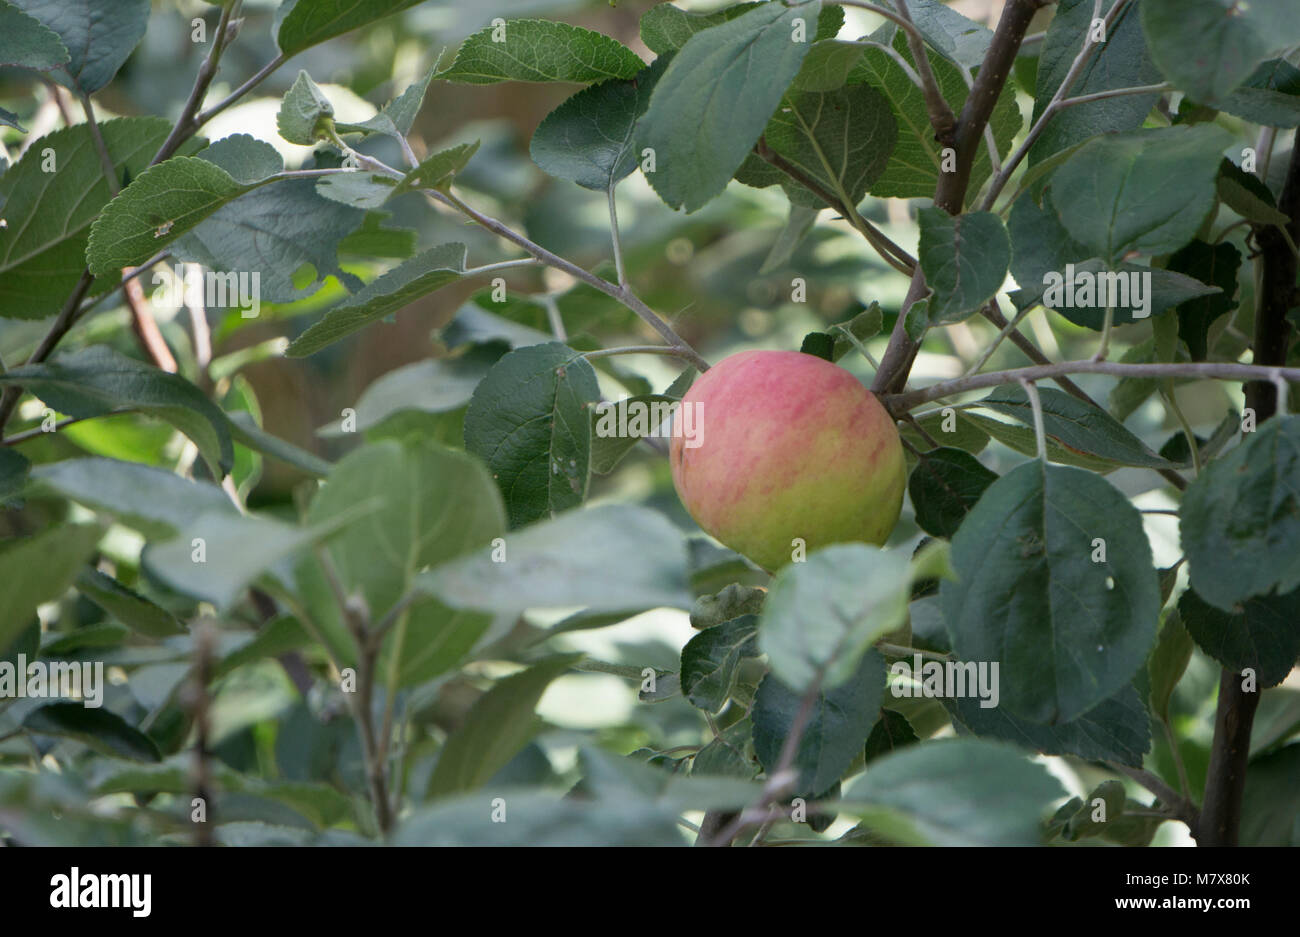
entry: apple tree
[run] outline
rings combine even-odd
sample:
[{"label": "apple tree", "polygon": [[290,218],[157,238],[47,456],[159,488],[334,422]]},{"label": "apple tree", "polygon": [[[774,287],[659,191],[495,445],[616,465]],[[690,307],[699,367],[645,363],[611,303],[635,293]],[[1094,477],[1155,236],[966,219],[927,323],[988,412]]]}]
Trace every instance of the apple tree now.
[{"label": "apple tree", "polygon": [[462,4],[415,0],[0,0],[0,842],[73,844],[736,845],[1300,844],[1300,416],[1300,315],[1300,22],[1289,0],[1006,0],[982,23],[937,0]]}]

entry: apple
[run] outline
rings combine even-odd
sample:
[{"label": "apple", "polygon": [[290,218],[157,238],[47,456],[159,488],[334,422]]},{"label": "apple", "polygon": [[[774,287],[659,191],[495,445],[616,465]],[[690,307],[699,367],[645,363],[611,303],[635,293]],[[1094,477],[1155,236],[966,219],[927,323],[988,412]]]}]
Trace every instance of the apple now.
[{"label": "apple", "polygon": [[818,356],[792,351],[746,351],[729,356],[705,372],[684,396],[669,449],[674,483],[682,503],[704,531],[771,572],[791,561],[799,538],[809,550],[850,540],[882,545],[899,518],[906,477],[906,463],[897,428],[883,405],[851,373]]}]

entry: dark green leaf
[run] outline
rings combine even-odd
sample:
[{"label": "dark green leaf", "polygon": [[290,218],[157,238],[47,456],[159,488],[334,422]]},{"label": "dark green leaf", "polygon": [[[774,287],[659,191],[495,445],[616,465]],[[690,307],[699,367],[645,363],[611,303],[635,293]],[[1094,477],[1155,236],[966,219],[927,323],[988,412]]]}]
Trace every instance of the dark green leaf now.
[{"label": "dark green leaf", "polygon": [[[1045,432],[1064,446],[1074,451],[1122,464],[1157,468],[1170,468],[1174,465],[1153,452],[1139,439],[1106,412],[1060,390],[1044,387],[1039,390]],[[1032,409],[1025,389],[1017,385],[1003,385],[979,401],[979,405],[1014,418],[1028,426],[1034,426]]]},{"label": "dark green leaf", "polygon": [[820,0],[793,7],[768,3],[754,7],[737,18],[693,35],[675,56],[655,88],[648,110],[639,123],[638,144],[655,151],[655,172],[647,174],[651,184],[669,206],[694,211],[720,193],[743,162],[767,124],[810,47],[811,35],[798,42],[794,39],[797,23],[821,12]]},{"label": "dark green leaf", "polygon": [[1207,359],[1207,332],[1213,322],[1236,307],[1237,276],[1242,257],[1236,246],[1227,242],[1212,245],[1200,240],[1194,240],[1171,257],[1167,269],[1189,275],[1211,286],[1217,287],[1221,292],[1189,300],[1178,306],[1178,337],[1187,344],[1193,362]]},{"label": "dark green leaf", "polygon": [[1130,249],[1153,255],[1173,252],[1191,240],[1213,206],[1216,192],[1215,183],[1223,151],[1233,142],[1230,133],[1216,126],[1204,124],[1100,135],[1081,146],[1050,178],[1050,199],[1060,221],[1073,238],[1109,263],[1118,263]]},{"label": "dark green leaf", "polygon": [[1260,688],[1274,686],[1286,678],[1300,657],[1300,588],[1284,595],[1267,595],[1246,599],[1230,613],[1211,606],[1189,588],[1179,601],[1178,610],[1188,633],[1204,651],[1226,668],[1239,675],[1246,670],[1255,671]]},{"label": "dark green leaf", "polygon": [[150,0],[7,0],[14,6],[38,20],[60,37],[69,57],[64,67],[51,75],[55,80],[88,94],[98,91],[109,83],[145,34],[150,13]]},{"label": "dark green leaf", "polygon": [[176,634],[186,633],[186,629],[174,615],[143,596],[129,589],[113,578],[93,568],[84,568],[76,580],[76,587],[80,592],[110,615],[130,628],[149,637],[160,638]]},{"label": "dark green leaf", "polygon": [[905,716],[891,709],[881,709],[878,719],[867,739],[864,748],[864,758],[866,765],[887,754],[916,743],[919,739]]},{"label": "dark green leaf", "polygon": [[448,243],[432,248],[391,270],[333,308],[292,342],[286,352],[288,357],[305,357],[403,308],[422,297],[460,279],[465,271],[466,246],[459,243]]},{"label": "dark green leaf", "polygon": [[986,468],[973,456],[961,449],[943,447],[923,454],[909,479],[908,491],[915,511],[918,526],[931,535],[950,539],[956,532],[966,515],[979,499],[985,489],[997,479],[998,475]]},{"label": "dark green leaf", "polygon": [[634,135],[637,121],[645,112],[656,84],[666,68],[668,59],[661,58],[640,72],[634,79],[607,81],[581,91],[565,101],[545,118],[534,133],[530,146],[530,154],[534,162],[550,175],[572,181],[588,189],[605,192],[636,169],[638,156]]},{"label": "dark green leaf", "polygon": [[1033,461],[1018,467],[991,484],[952,540],[952,563],[958,579],[941,584],[942,612],[960,660],[1001,662],[1001,699],[1008,713],[1039,723],[1070,722],[1124,687],[1143,663],[1155,639],[1155,625],[1161,604],[1158,584],[1140,514],[1112,485],[1089,472]]},{"label": "dark green leaf", "polygon": [[486,27],[465,40],[451,66],[437,74],[438,78],[458,83],[485,84],[502,81],[573,82],[586,84],[612,79],[631,79],[645,66],[636,54],[612,38],[580,27],[544,20],[521,19]]},{"label": "dark green leaf", "polygon": [[918,258],[928,286],[932,289],[928,310],[931,324],[942,325],[961,321],[973,314],[999,290],[1005,278],[1010,260],[1010,240],[999,216],[989,212],[975,212],[952,216],[938,208],[928,208],[919,212],[920,236]]},{"label": "dark green leaf", "polygon": [[1060,783],[1040,765],[1031,763],[1012,746],[970,739],[950,739],[914,745],[873,762],[863,777],[844,791],[845,811],[861,814],[865,826],[896,842],[947,846],[968,845],[1035,845],[1042,841],[1041,822],[1049,804],[1063,796]]},{"label": "dark green leaf", "polygon": [[0,4],[0,65],[47,71],[69,62],[69,52],[59,35],[36,19],[9,3]]},{"label": "dark green leaf", "polygon": [[683,693],[694,706],[716,714],[722,709],[730,695],[741,658],[757,656],[759,652],[757,643],[758,619],[756,615],[747,615],[704,630],[690,639],[682,649],[680,679]]},{"label": "dark green leaf", "polygon": [[180,376],[164,372],[122,355],[107,346],[92,346],[39,364],[19,366],[0,375],[0,384],[17,384],[59,412],[78,418],[99,416],[121,409],[136,410],[169,422],[192,440],[218,475],[227,474],[233,461],[232,442],[226,417],[199,389]]},{"label": "dark green leaf", "polygon": [[88,708],[79,702],[59,702],[47,704],[31,712],[23,722],[23,728],[32,733],[73,739],[107,756],[142,762],[161,762],[161,754],[151,738],[129,724],[115,713],[100,708]]},{"label": "dark green leaf", "polygon": [[460,726],[447,740],[440,752],[437,764],[427,786],[425,797],[433,799],[474,790],[487,781],[517,754],[538,730],[540,721],[533,711],[546,688],[581,657],[575,654],[552,657],[498,682],[472,706]]},{"label": "dark green leaf", "polygon": [[276,21],[278,25],[276,37],[280,50],[288,57],[319,43],[418,4],[421,0],[287,0],[277,13]]},{"label": "dark green leaf", "polygon": [[1233,612],[1239,602],[1274,591],[1284,595],[1300,587],[1300,552],[1286,546],[1300,541],[1300,493],[1296,481],[1300,476],[1300,415],[1270,418],[1233,450],[1208,464],[1186,491],[1180,508],[1182,545],[1190,565],[1191,586],[1202,599],[1224,611]]},{"label": "dark green leaf", "polygon": [[[818,693],[812,706],[791,767],[799,772],[796,790],[816,796],[823,794],[835,785],[862,751],[877,716],[884,687],[884,661],[877,651],[871,650],[861,658],[852,679],[835,689]],[[803,694],[786,687],[774,674],[768,674],[759,686],[752,711],[754,748],[761,763],[769,774],[777,769],[783,747],[801,707]]]},{"label": "dark green leaf", "polygon": [[591,426],[588,406],[600,397],[594,372],[588,362],[568,347],[554,342],[518,349],[500,358],[474,392],[466,415],[465,440],[467,450],[483,458],[504,495],[512,528],[579,504],[585,499],[590,472]]}]

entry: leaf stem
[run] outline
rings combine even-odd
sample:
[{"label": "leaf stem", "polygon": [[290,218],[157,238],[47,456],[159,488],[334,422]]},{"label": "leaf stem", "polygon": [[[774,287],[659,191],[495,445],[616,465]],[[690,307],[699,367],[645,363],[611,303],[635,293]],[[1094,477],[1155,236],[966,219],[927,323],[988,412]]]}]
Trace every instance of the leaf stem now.
[{"label": "leaf stem", "polygon": [[1041,402],[1036,385],[1031,381],[1022,378],[1018,381],[1024,389],[1030,401],[1032,412],[1037,448],[1037,457],[1042,463],[1047,463],[1046,439]]},{"label": "leaf stem", "polygon": [[671,347],[678,351],[700,371],[707,370],[710,364],[629,289],[611,283],[542,247],[498,220],[476,210],[452,193],[434,189],[420,189],[426,196],[439,203],[454,209],[500,237],[521,247],[540,262],[569,274],[623,304],[659,333]]},{"label": "leaf stem", "polygon": [[623,257],[616,202],[616,187],[611,184],[607,189],[607,196],[609,212],[612,249],[616,267],[618,286],[625,291],[628,285]]}]

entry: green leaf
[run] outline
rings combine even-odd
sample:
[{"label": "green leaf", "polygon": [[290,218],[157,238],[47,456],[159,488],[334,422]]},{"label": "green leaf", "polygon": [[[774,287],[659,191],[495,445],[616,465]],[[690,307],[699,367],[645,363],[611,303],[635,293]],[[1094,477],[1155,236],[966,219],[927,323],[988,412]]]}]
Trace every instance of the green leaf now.
[{"label": "green leaf", "polygon": [[42,71],[48,71],[70,61],[69,51],[58,34],[20,9],[7,2],[0,5],[0,65],[14,66]]},{"label": "green leaf", "polygon": [[362,329],[367,325],[404,308],[424,296],[460,279],[465,271],[466,246],[459,243],[448,243],[430,249],[391,270],[333,308],[292,342],[286,352],[288,357],[304,357]]},{"label": "green leaf", "polygon": [[1243,7],[1233,0],[1152,0],[1141,5],[1142,25],[1152,57],[1166,78],[1196,101],[1212,104],[1242,84],[1269,53],[1300,42],[1300,25],[1288,0],[1256,0]]},{"label": "green leaf", "polygon": [[79,650],[111,648],[120,646],[130,634],[130,630],[124,626],[113,622],[105,622],[81,627],[65,634],[52,633],[45,636],[39,652],[46,657],[67,655]]},{"label": "green leaf", "polygon": [[[647,10],[640,20],[640,37],[647,47],[658,55],[663,56],[678,50],[696,33],[732,20],[762,5],[758,2],[744,2],[709,12],[685,11],[667,2],[656,5]],[[844,16],[842,8],[833,6],[823,8],[818,18],[815,40],[833,39],[843,24]]]},{"label": "green leaf", "polygon": [[232,134],[213,143],[198,153],[198,158],[217,165],[241,185],[247,186],[262,182],[284,170],[283,159],[271,144],[246,134]]},{"label": "green leaf", "polygon": [[384,106],[378,114],[358,124],[336,123],[336,128],[341,132],[381,133],[399,139],[409,133],[422,106],[428,86],[435,75],[437,66],[435,62],[422,78],[413,83],[400,95]]},{"label": "green leaf", "polygon": [[[683,835],[676,822],[677,813],[672,807],[640,799],[621,798],[608,802],[590,802],[529,789],[496,788],[479,793],[446,799],[417,811],[397,831],[392,842],[400,846],[444,846],[685,846]],[[508,822],[493,822],[493,812],[505,804]]]},{"label": "green leaf", "polygon": [[1290,219],[1277,209],[1273,194],[1263,182],[1253,174],[1244,172],[1240,167],[1225,158],[1220,164],[1220,172],[1216,182],[1218,195],[1222,202],[1242,217],[1263,224],[1286,225]]},{"label": "green leaf", "polygon": [[[896,141],[898,130],[888,100],[872,86],[862,84],[823,93],[807,92],[788,95],[767,126],[765,138],[769,146],[801,170],[811,179],[850,205],[856,205],[885,169]],[[794,202],[810,208],[822,208],[823,202],[811,192],[791,184],[786,188]]]},{"label": "green leaf", "polygon": [[611,504],[566,513],[507,535],[504,542],[504,561],[494,561],[493,550],[482,551],[438,567],[420,578],[428,592],[455,606],[517,614],[527,608],[586,607],[589,612],[638,612],[657,607],[691,608],[692,601],[686,586],[686,552],[681,533],[658,512],[626,504]]},{"label": "green leaf", "polygon": [[186,633],[186,629],[174,615],[151,601],[123,585],[115,579],[93,568],[84,568],[76,580],[76,586],[79,591],[107,613],[133,630],[150,637],[159,638]]},{"label": "green leaf", "polygon": [[275,40],[287,58],[317,44],[418,4],[421,0],[287,0],[277,14],[278,29]]},{"label": "green leaf", "polygon": [[587,189],[606,192],[637,168],[638,153],[634,135],[637,121],[646,111],[653,91],[667,64],[667,59],[661,58],[640,72],[634,79],[606,81],[583,90],[563,102],[539,124],[530,144],[530,156],[542,170],[555,177],[570,180]]},{"label": "green leaf", "polygon": [[0,648],[8,648],[23,630],[35,619],[37,606],[60,597],[72,584],[82,566],[95,549],[105,530],[98,525],[50,526],[30,537],[0,541],[0,580],[6,584],[0,592]]},{"label": "green leaf", "polygon": [[864,746],[864,762],[868,764],[885,755],[916,743],[920,740],[906,717],[896,711],[882,708],[877,721],[868,737]]},{"label": "green leaf", "polygon": [[[1010,714],[1039,723],[1070,722],[1122,688],[1144,662],[1155,639],[1155,626],[1161,604],[1159,588],[1140,514],[1113,486],[1090,472],[1033,461],[1011,471],[989,487],[952,540],[952,563],[958,579],[941,584],[943,614],[956,653],[961,660],[1001,662],[1001,703]],[[1097,539],[1104,545],[1104,560]]]},{"label": "green leaf", "polygon": [[1245,599],[1230,613],[1216,608],[1203,600],[1189,588],[1179,601],[1178,610],[1188,633],[1204,651],[1226,668],[1239,675],[1247,669],[1256,672],[1259,687],[1274,686],[1282,682],[1295,666],[1300,654],[1300,588],[1283,595],[1272,594]]},{"label": "green leaf", "polygon": [[256,422],[251,414],[234,410],[228,414],[232,436],[234,441],[256,452],[276,459],[314,477],[323,478],[331,472],[332,464],[319,457],[263,430]]},{"label": "green leaf", "polygon": [[[231,271],[258,277],[261,303],[288,303],[308,296],[325,276],[334,275],[351,291],[361,289],[360,281],[340,268],[338,258],[339,244],[366,218],[365,211],[318,196],[313,179],[291,179],[242,195],[222,207],[172,244],[172,254],[178,259],[203,265],[217,271]],[[305,287],[295,286],[294,275],[309,265],[316,274]]]},{"label": "green leaf", "polygon": [[790,87],[793,92],[826,92],[840,89],[846,84],[849,75],[861,59],[868,47],[865,43],[828,39],[813,43]]},{"label": "green leaf", "polygon": [[1266,421],[1233,450],[1209,463],[1186,490],[1180,510],[1181,542],[1189,563],[1191,586],[1202,599],[1224,611],[1233,612],[1237,603],[1275,591],[1283,596],[1300,587],[1300,552],[1284,547],[1300,539],[1300,517],[1296,479],[1300,477],[1300,416],[1278,416]]},{"label": "green leaf", "polygon": [[[923,94],[890,53],[882,48],[870,47],[848,77],[849,84],[867,82],[884,93],[893,107],[898,129],[898,140],[885,171],[871,186],[871,193],[877,197],[932,198],[943,162],[940,144],[935,140]],[[989,122],[999,153],[1006,153],[1022,123],[1013,88],[1009,84],[1002,91]],[[942,57],[929,55],[936,81],[954,113],[960,113],[970,90],[960,70]],[[869,37],[872,42],[890,45],[895,53],[914,66],[905,36],[890,23]],[[980,146],[973,162],[967,200],[971,203],[992,171],[986,146]]]},{"label": "green leaf", "polygon": [[999,477],[966,451],[950,447],[942,447],[923,454],[909,479],[908,489],[919,527],[933,536],[951,539],[968,513],[983,493]]},{"label": "green leaf", "polygon": [[702,596],[695,601],[690,614],[690,623],[693,628],[700,630],[710,628],[743,616],[755,615],[761,612],[766,596],[766,589],[733,583],[715,594]]},{"label": "green leaf", "polygon": [[877,639],[905,623],[912,582],[920,576],[933,575],[931,562],[943,563],[944,548],[937,546],[927,559],[913,563],[905,552],[858,544],[840,544],[813,551],[804,562],[787,565],[774,577],[763,610],[759,645],[768,656],[773,674],[792,690],[800,693],[819,678],[826,689],[842,686],[856,672],[860,658]]},{"label": "green leaf", "polygon": [[[1159,83],[1162,77],[1151,60],[1141,28],[1139,11],[1134,4],[1122,9],[1108,29],[1103,44],[1092,52],[1068,93],[1072,97],[1118,89]],[[1031,165],[1097,134],[1139,129],[1160,95],[1156,94],[1119,96],[1075,105],[1057,111],[1029,151]],[[1038,64],[1033,121],[1037,122],[1068,72],[1085,41],[1089,39],[1094,5],[1091,0],[1061,0],[1047,32]]]},{"label": "green leaf", "polygon": [[301,528],[262,516],[234,514],[228,511],[204,512],[183,529],[177,538],[161,543],[149,544],[142,556],[142,563],[160,580],[183,594],[211,602],[223,611],[234,605],[246,587],[279,563],[327,536],[353,516],[340,519],[328,528]]},{"label": "green leaf", "polygon": [[760,136],[807,53],[811,42],[793,40],[796,23],[820,12],[820,0],[793,7],[769,3],[756,6],[735,19],[695,34],[677,53],[656,86],[647,111],[639,124],[639,145],[655,150],[655,172],[647,174],[652,185],[668,206],[694,211],[722,192]]},{"label": "green leaf", "polygon": [[334,108],[324,93],[305,70],[300,70],[294,82],[284,97],[276,117],[277,127],[282,138],[290,143],[312,146],[323,133],[322,123],[334,116]]},{"label": "green leaf", "polygon": [[79,702],[58,702],[44,705],[28,714],[23,723],[23,728],[32,733],[73,739],[107,756],[141,762],[160,762],[161,756],[158,747],[150,737],[127,723],[121,716],[102,708],[88,708]]},{"label": "green leaf", "polygon": [[92,346],[39,364],[18,366],[0,375],[0,384],[16,384],[58,411],[77,418],[100,416],[119,409],[136,410],[169,422],[192,440],[217,475],[225,476],[233,462],[233,448],[227,418],[199,389],[180,376],[164,372],[122,355],[106,346]]},{"label": "green leaf", "polygon": [[396,194],[418,188],[446,188],[454,176],[462,170],[479,148],[479,140],[472,143],[460,144],[434,153],[426,158],[415,168],[410,171],[397,186],[393,194]]},{"label": "green leaf", "polygon": [[608,404],[603,402],[592,408],[591,467],[597,474],[609,474],[641,439],[659,436],[663,425],[654,419],[654,414],[671,414],[670,406],[678,402],[680,398],[668,395],[648,394],[625,398]]},{"label": "green leaf", "polygon": [[[470,353],[448,358],[425,360],[391,370],[369,385],[355,404],[355,431],[362,432],[377,427],[396,414],[411,410],[433,414],[444,413],[459,409],[468,403],[475,389],[499,356],[501,345],[475,346]],[[340,422],[336,421],[319,432],[332,437],[341,435]]]},{"label": "green leaf", "polygon": [[[963,411],[961,417],[1000,443],[1020,454],[1033,457],[1037,452],[1037,443],[1034,430],[1022,425],[1014,424],[972,411]],[[1074,451],[1064,446],[1049,434],[1046,441],[1048,461],[1082,468],[1102,474],[1110,472],[1119,467],[1118,463]]]},{"label": "green leaf", "polygon": [[573,654],[552,657],[499,681],[471,707],[460,726],[447,740],[440,752],[438,760],[425,792],[426,799],[435,799],[478,789],[489,780],[515,756],[538,731],[541,722],[533,710],[548,686],[580,659],[581,655]]},{"label": "green leaf", "polygon": [[331,175],[321,179],[316,183],[316,192],[324,198],[361,209],[375,209],[380,207],[397,192],[397,184],[389,177],[374,173],[361,172]]},{"label": "green leaf", "polygon": [[[759,276],[765,276],[782,268],[791,260],[795,252],[813,227],[819,214],[819,210],[792,203],[787,220],[772,246],[759,271]],[[840,341],[846,349],[852,346],[845,339]]]},{"label": "green leaf", "polygon": [[938,0],[913,0],[908,4],[911,19],[928,44],[948,60],[965,68],[976,69],[982,64],[994,34],[989,28],[973,21]]},{"label": "green leaf", "polygon": [[564,345],[555,342],[518,349],[502,357],[478,386],[469,404],[465,425],[465,448],[485,460],[504,496],[512,528],[580,504],[585,498],[590,472],[591,426],[588,406],[600,397],[594,373],[588,361]]},{"label": "green leaf", "polygon": [[484,28],[466,39],[451,66],[436,75],[440,79],[458,83],[487,84],[501,81],[572,82],[587,84],[612,79],[631,79],[646,65],[628,48],[610,37],[580,27],[544,20],[520,19]]},{"label": "green leaf", "polygon": [[1145,754],[1151,749],[1151,724],[1146,706],[1135,688],[1129,684],[1114,695],[1072,720],[1045,726],[1016,716],[996,706],[984,708],[978,698],[967,696],[942,701],[958,728],[974,735],[1004,740],[1048,755],[1072,755],[1091,761],[1104,760],[1141,768]]},{"label": "green leaf", "polygon": [[[1154,453],[1125,427],[1103,410],[1057,389],[1042,387],[1039,391],[1044,429],[1048,435],[1070,450],[1121,464],[1154,468],[1173,468],[1174,464]],[[978,401],[978,405],[1012,417],[1030,427],[1034,425],[1032,407],[1024,388],[1017,385],[1003,385]]]},{"label": "green leaf", "polygon": [[[823,690],[817,694],[798,745],[792,767],[800,773],[796,786],[801,794],[819,796],[829,791],[842,777],[862,751],[878,714],[885,683],[883,658],[873,649],[856,661],[852,679],[833,689]],[[802,706],[803,693],[789,688],[773,673],[767,675],[759,686],[751,713],[754,747],[759,760],[769,775],[778,767],[783,747]]]},{"label": "green leaf", "polygon": [[188,480],[161,468],[104,458],[92,457],[65,460],[37,467],[32,474],[33,480],[43,487],[47,486],[67,498],[100,511],[108,512],[151,537],[165,538],[192,524],[201,514],[224,511],[233,515],[237,510],[224,492],[215,485]]},{"label": "green leaf", "polygon": [[1240,831],[1240,844],[1250,846],[1300,846],[1300,801],[1295,780],[1300,769],[1300,743],[1293,743],[1263,757],[1253,759],[1249,763],[1243,801]]},{"label": "green leaf", "polygon": [[87,264],[96,276],[107,276],[123,267],[140,265],[186,232],[191,230],[221,207],[250,190],[213,162],[194,157],[176,156],[148,169],[132,181],[104,210],[92,225],[86,255]]},{"label": "green leaf", "polygon": [[38,20],[60,37],[68,55],[65,66],[49,76],[71,88],[91,95],[109,83],[145,34],[150,13],[150,0],[7,0],[10,4]]},{"label": "green leaf", "polygon": [[743,658],[759,656],[757,643],[758,619],[756,615],[746,615],[704,630],[690,639],[682,649],[680,677],[682,691],[693,706],[714,713],[720,712],[729,698],[740,662]]},{"label": "green leaf", "polygon": [[[373,507],[330,540],[326,548],[345,593],[363,595],[372,620],[380,621],[412,591],[416,572],[485,546],[505,531],[504,510],[494,485],[481,465],[466,454],[425,441],[413,441],[405,446],[389,440],[362,447],[340,461],[307,512],[306,523],[320,528],[344,523],[359,502],[370,502]],[[455,664],[487,627],[489,618],[460,614],[429,598],[411,603],[386,649],[391,661],[382,670],[396,675],[399,685],[411,682],[416,674],[429,678]]]},{"label": "green leaf", "polygon": [[1148,660],[1147,669],[1150,687],[1148,698],[1151,710],[1160,720],[1169,721],[1169,706],[1175,689],[1191,659],[1194,643],[1182,621],[1176,608],[1167,615],[1160,631],[1157,643]]},{"label": "green leaf", "polygon": [[1186,343],[1193,361],[1205,361],[1208,355],[1207,336],[1209,327],[1219,318],[1236,308],[1237,277],[1242,258],[1236,246],[1228,242],[1213,245],[1195,239],[1171,257],[1168,262],[1168,269],[1194,277],[1208,285],[1219,288],[1220,292],[1188,300],[1177,307],[1178,327],[1178,338]]},{"label": "green leaf", "polygon": [[1201,124],[1101,135],[1082,145],[1050,178],[1050,203],[1070,236],[1109,263],[1118,263],[1130,249],[1149,254],[1171,253],[1191,240],[1215,203],[1215,182],[1223,152],[1232,142],[1231,134],[1215,125]]},{"label": "green leaf", "polygon": [[1036,845],[1042,841],[1041,822],[1049,805],[1063,795],[1061,784],[1041,766],[1030,762],[1012,746],[969,739],[931,741],[911,746],[873,762],[863,777],[844,791],[844,810],[861,813],[864,825],[900,842],[944,846],[1005,845]]},{"label": "green leaf", "polygon": [[[6,225],[0,227],[0,318],[38,319],[58,313],[84,272],[86,247],[91,224],[111,197],[89,127],[82,124],[52,132],[33,143],[20,160],[0,177],[0,200]],[[170,131],[170,123],[160,118],[142,117],[105,121],[100,128],[118,176],[141,174]],[[87,295],[96,297],[121,284],[119,275],[96,280]]]},{"label": "green leaf", "polygon": [[975,212],[952,216],[938,207],[919,211],[920,236],[918,258],[931,292],[929,313],[931,324],[942,325],[961,321],[973,314],[999,290],[1006,276],[1011,254],[1009,237],[999,216],[989,212]]},{"label": "green leaf", "polygon": [[752,752],[752,723],[747,717],[722,730],[716,738],[697,752],[692,760],[691,770],[693,774],[751,779],[756,775],[757,769]]},{"label": "green leaf", "polygon": [[1300,125],[1300,70],[1284,59],[1276,58],[1262,63],[1243,84],[1216,105],[1218,109],[1261,125],[1288,128]]},{"label": "green leaf", "polygon": [[[1105,326],[1105,304],[1097,301],[1104,291],[1117,304],[1113,307],[1112,325],[1124,325],[1140,322],[1186,301],[1215,294],[1219,287],[1208,285],[1193,277],[1171,270],[1149,267],[1134,263],[1119,263],[1113,273],[1101,259],[1093,259],[1078,263],[1066,263],[1051,272],[1059,279],[1061,297],[1047,295],[1057,283],[1045,284],[1039,281],[1011,296],[1018,310],[1040,302],[1075,324],[1100,332]],[[1142,278],[1135,286],[1133,278],[1136,274]],[[1137,302],[1139,288],[1142,302]],[[1076,304],[1076,299],[1083,300],[1083,305]]]},{"label": "green leaf", "polygon": [[0,506],[19,495],[27,483],[31,465],[27,458],[11,448],[0,449]]}]

